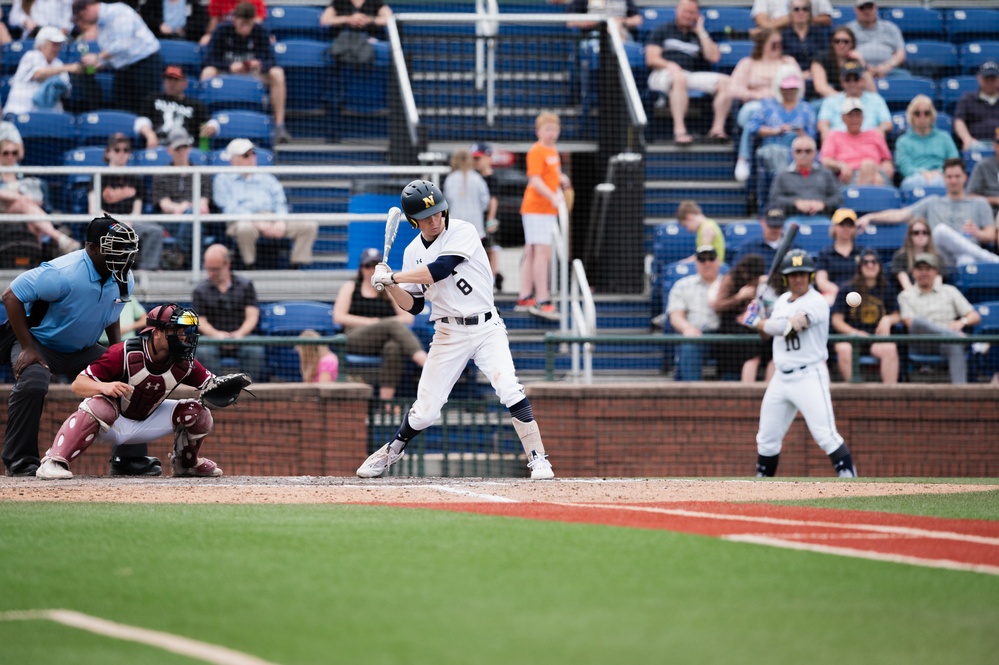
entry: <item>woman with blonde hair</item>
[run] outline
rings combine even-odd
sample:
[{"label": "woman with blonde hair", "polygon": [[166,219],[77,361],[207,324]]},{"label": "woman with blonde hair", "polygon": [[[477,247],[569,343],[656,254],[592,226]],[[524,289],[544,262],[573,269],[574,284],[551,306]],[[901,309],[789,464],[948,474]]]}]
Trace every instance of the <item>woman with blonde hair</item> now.
[{"label": "woman with blonde hair", "polygon": [[944,160],[960,156],[957,146],[949,133],[936,128],[937,112],[930,97],[920,94],[911,100],[906,111],[908,130],[898,137],[895,146],[894,161],[903,178],[900,187],[901,191],[910,191],[919,187],[944,186],[943,173]]},{"label": "woman with blonde hair", "polygon": [[487,239],[487,232],[485,226],[485,214],[489,207],[491,198],[489,187],[485,180],[474,167],[474,161],[470,151],[463,149],[457,149],[452,154],[450,163],[452,170],[444,180],[442,190],[448,203],[450,215],[474,225],[487,252],[493,274],[495,277],[498,258],[493,250],[493,243]]},{"label": "woman with blonde hair", "polygon": [[[301,344],[294,347],[299,356],[302,379],[303,383],[326,383],[335,382],[338,376],[338,368],[339,360],[336,354],[332,352],[326,344]],[[317,339],[322,336],[315,330],[309,329],[302,332],[299,337],[303,339]]]}]

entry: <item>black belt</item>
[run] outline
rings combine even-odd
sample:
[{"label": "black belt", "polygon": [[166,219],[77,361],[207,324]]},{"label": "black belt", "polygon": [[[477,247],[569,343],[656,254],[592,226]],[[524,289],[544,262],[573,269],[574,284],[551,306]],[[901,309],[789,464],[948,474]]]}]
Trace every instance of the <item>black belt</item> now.
[{"label": "black belt", "polygon": [[780,371],[784,374],[790,374],[796,371],[799,371],[804,369],[808,366],[806,364],[805,366],[801,366],[796,368],[794,368],[787,370],[782,370]]},{"label": "black belt", "polygon": [[446,324],[451,323],[468,326],[475,325],[489,321],[492,317],[492,312],[487,312],[482,315],[476,315],[464,318],[458,317],[443,317],[437,320]]}]

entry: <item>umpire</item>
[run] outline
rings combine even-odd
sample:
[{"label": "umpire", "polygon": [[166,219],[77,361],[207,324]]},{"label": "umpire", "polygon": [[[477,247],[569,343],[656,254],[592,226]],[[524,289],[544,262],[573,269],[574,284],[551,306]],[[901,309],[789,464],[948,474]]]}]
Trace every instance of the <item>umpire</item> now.
[{"label": "umpire", "polygon": [[[73,377],[107,350],[96,342],[105,330],[111,344],[120,341],[119,316],[135,285],[131,269],[138,251],[138,238],[131,228],[106,215],[89,222],[85,248],[65,255],[18,275],[1,295],[9,322],[0,327],[0,352],[11,364],[15,381],[9,399],[2,457],[7,476],[34,476],[40,463],[38,438],[43,408],[53,372]],[[137,444],[126,450],[117,447],[113,452],[112,475],[161,475],[159,459],[147,457],[147,444]]]}]

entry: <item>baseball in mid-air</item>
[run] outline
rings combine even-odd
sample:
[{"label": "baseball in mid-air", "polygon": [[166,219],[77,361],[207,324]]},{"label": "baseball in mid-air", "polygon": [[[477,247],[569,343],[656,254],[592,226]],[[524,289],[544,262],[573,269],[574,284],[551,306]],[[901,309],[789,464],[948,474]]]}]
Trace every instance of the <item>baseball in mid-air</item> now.
[{"label": "baseball in mid-air", "polygon": [[851,307],[857,307],[861,304],[862,300],[861,296],[858,292],[854,291],[847,294],[846,299],[846,303]]}]

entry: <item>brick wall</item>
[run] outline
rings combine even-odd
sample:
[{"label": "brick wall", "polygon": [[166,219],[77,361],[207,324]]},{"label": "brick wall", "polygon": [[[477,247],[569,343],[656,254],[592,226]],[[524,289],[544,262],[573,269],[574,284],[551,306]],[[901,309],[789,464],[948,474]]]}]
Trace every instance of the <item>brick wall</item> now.
[{"label": "brick wall", "polygon": [[[563,477],[751,476],[756,460],[755,438],[764,386],[714,383],[611,384],[587,386],[558,383],[531,384],[528,391],[556,472]],[[890,388],[877,384],[832,386],[838,429],[853,452],[861,476],[992,477],[999,475],[999,391],[986,385],[956,386],[909,384]],[[292,384],[265,384],[255,388],[257,398],[245,397],[233,408],[215,411],[216,429],[206,442],[203,453],[218,462],[228,475],[304,475],[351,476],[366,455],[368,386],[357,384],[330,385],[319,388]],[[780,476],[828,477],[833,473],[827,458],[812,440],[799,416],[786,436],[779,471]],[[40,440],[43,454],[63,420],[80,403],[65,386],[53,386],[46,405]],[[108,448],[95,445],[73,464],[74,472],[85,475],[106,475]],[[165,461],[173,442],[168,437],[152,443],[151,452]],[[10,388],[0,386],[0,398],[5,403]],[[6,410],[0,412],[0,426],[5,425]]]}]

